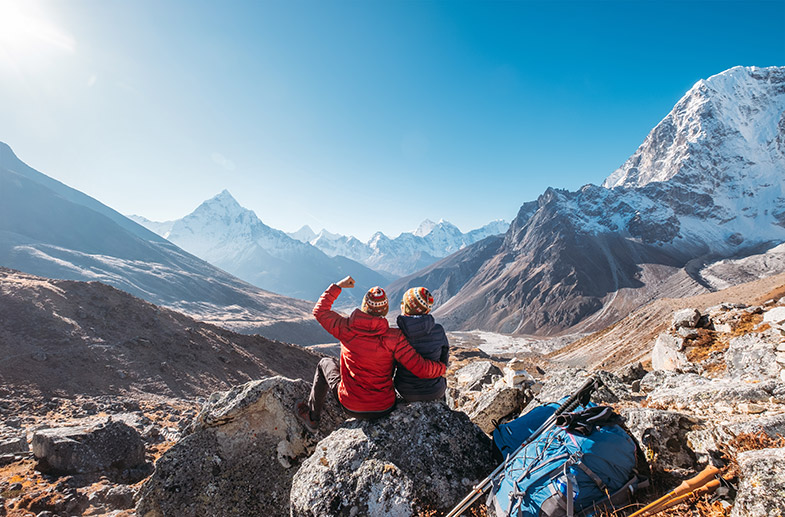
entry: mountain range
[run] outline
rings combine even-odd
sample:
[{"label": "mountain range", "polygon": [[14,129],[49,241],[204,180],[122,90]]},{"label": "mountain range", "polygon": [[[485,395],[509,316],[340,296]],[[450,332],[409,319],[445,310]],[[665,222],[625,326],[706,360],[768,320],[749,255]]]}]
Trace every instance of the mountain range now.
[{"label": "mountain range", "polygon": [[358,304],[365,291],[375,285],[385,285],[390,279],[353,260],[341,256],[331,257],[312,245],[292,238],[283,232],[265,225],[254,212],[243,207],[225,190],[214,197],[202,203],[191,213],[180,219],[163,223],[157,223],[135,216],[129,216],[154,231],[161,232],[164,237],[181,248],[222,269],[258,287],[288,296],[315,301],[327,286],[351,274],[357,282],[357,288],[346,293],[340,300],[344,303]]},{"label": "mountain range", "polygon": [[597,330],[620,319],[634,309],[656,298],[695,295],[715,289],[701,274],[719,260],[763,253],[785,239],[785,67],[736,67],[696,83],[652,131],[635,153],[600,186],[587,185],[574,192],[550,188],[535,201],[524,204],[503,238],[490,237],[390,285],[388,294],[398,298],[409,285],[427,285],[438,295],[436,316],[448,327],[513,333],[547,335]]},{"label": "mountain range", "polygon": [[360,262],[373,269],[388,274],[392,279],[411,274],[486,237],[505,233],[509,227],[509,223],[503,220],[495,220],[477,229],[464,233],[451,223],[442,219],[438,223],[425,219],[414,232],[403,232],[397,237],[391,238],[380,232],[375,233],[367,242],[363,243],[354,237],[331,233],[323,230],[317,234],[307,226],[289,235],[300,240],[308,242],[320,249],[330,256],[344,256]]},{"label": "mountain range", "polygon": [[150,302],[180,311],[196,319],[244,332],[259,332],[268,337],[303,344],[323,342],[329,337],[310,316],[312,303],[283,296],[259,289],[192,255],[92,198],[25,165],[6,144],[0,142],[0,265],[49,278],[104,282]]}]

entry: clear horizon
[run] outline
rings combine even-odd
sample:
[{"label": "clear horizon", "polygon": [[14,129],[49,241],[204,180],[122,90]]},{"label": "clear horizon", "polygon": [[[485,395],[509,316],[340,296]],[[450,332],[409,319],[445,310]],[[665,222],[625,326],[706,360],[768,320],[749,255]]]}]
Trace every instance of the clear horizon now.
[{"label": "clear horizon", "polygon": [[181,218],[225,189],[269,226],[292,233],[304,225],[365,240],[378,230],[392,237],[415,228],[425,219],[446,219],[465,232],[497,219],[512,220],[523,203],[535,199],[549,186],[574,190],[587,183],[598,184],[620,166],[695,82],[735,66],[783,66],[785,1],[604,2],[242,2],[222,3],[178,0],[125,2],[0,0],[0,93],[6,104],[0,115],[0,136],[26,164],[122,212],[161,221]]}]

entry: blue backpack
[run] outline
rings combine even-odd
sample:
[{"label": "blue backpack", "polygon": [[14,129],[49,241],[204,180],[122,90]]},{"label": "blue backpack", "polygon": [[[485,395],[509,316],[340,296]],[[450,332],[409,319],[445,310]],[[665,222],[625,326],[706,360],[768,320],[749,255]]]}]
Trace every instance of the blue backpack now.
[{"label": "blue backpack", "polygon": [[496,516],[535,517],[551,517],[581,515],[590,515],[599,508],[614,508],[628,503],[634,490],[647,484],[636,475],[637,445],[620,424],[620,418],[607,407],[601,407],[590,403],[585,406],[578,406],[574,412],[558,416],[556,423],[513,456],[518,447],[555,412],[559,405],[553,404],[537,407],[512,422],[498,426],[493,433],[494,444],[506,459],[502,473],[494,479],[486,505],[495,511]]}]

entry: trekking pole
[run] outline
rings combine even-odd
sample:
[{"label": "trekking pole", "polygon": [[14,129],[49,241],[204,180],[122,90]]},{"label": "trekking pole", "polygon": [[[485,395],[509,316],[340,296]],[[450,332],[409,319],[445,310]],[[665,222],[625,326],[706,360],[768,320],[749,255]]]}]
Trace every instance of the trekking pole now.
[{"label": "trekking pole", "polygon": [[672,507],[694,498],[696,499],[701,496],[712,493],[719,487],[721,483],[719,479],[713,479],[704,485],[698,488],[693,491],[680,496],[665,502],[659,506],[652,510],[649,510],[646,515],[652,516],[660,513]]},{"label": "trekking pole", "polygon": [[[695,492],[705,486],[711,485],[715,477],[719,473],[719,469],[709,464],[707,467],[693,478],[683,481],[677,488],[641,509],[633,513],[628,517],[641,517],[647,515],[652,515],[668,507],[673,500],[683,501],[684,496]],[[711,488],[715,490],[719,482]]]},{"label": "trekking pole", "polygon": [[[585,404],[593,391],[600,388],[603,384],[602,380],[598,377],[592,376],[574,393],[536,430],[508,457],[514,457],[526,446],[533,441],[541,434],[554,425],[557,416],[565,412],[571,411],[581,403]],[[445,517],[456,517],[461,515],[465,511],[478,499],[486,492],[490,489],[493,480],[505,466],[506,462],[503,462],[488,476],[474,487],[472,491],[455,507]]]}]

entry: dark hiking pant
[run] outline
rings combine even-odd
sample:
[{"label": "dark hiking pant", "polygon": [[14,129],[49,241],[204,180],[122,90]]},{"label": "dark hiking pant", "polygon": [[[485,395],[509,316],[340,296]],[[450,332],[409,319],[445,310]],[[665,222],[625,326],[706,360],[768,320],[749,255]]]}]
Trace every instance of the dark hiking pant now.
[{"label": "dark hiking pant", "polygon": [[341,379],[339,362],[337,358],[328,357],[321,359],[315,372],[312,386],[308,401],[308,405],[311,419],[318,422],[320,419],[326,396],[329,391],[348,416],[361,419],[372,419],[381,417],[387,415],[394,409],[395,405],[385,410],[376,412],[356,412],[349,410],[342,405],[338,398],[338,387]]},{"label": "dark hiking pant", "polygon": [[446,385],[436,392],[428,394],[408,393],[406,394],[400,393],[400,395],[404,400],[406,402],[431,401],[441,400],[445,400]]}]

